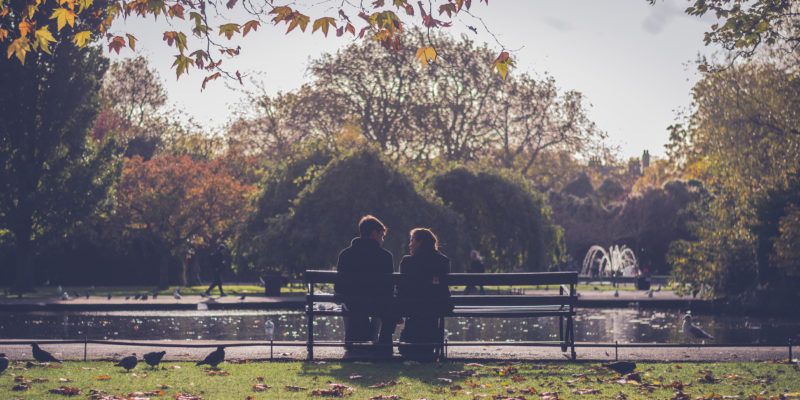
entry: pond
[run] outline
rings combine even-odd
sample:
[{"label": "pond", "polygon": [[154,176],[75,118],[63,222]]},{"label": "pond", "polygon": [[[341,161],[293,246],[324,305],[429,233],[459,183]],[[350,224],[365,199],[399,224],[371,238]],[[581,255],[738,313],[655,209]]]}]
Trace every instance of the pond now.
[{"label": "pond", "polygon": [[[268,319],[275,323],[275,340],[305,340],[305,314],[297,311],[264,311],[232,310],[228,311],[157,311],[0,313],[0,338],[69,339],[121,340],[126,339],[151,340],[161,339],[182,340],[198,339],[211,340],[265,340],[264,325]],[[617,308],[613,309],[580,309],[576,319],[576,340],[580,342],[661,343],[685,343],[681,328],[682,320],[679,310],[660,310]],[[763,318],[722,315],[695,315],[695,322],[717,338],[715,342],[744,344],[765,343],[786,343],[789,336],[800,340],[800,318]],[[453,318],[447,320],[446,329],[451,340],[557,340],[558,320],[554,318],[514,319]],[[315,321],[315,338],[325,340],[337,340],[343,337],[342,320],[337,317],[317,317]]]}]

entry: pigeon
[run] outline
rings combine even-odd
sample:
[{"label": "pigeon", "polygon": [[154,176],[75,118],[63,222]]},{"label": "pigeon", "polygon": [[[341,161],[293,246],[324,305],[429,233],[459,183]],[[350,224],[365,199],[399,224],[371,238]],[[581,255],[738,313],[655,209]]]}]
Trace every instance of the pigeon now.
[{"label": "pigeon", "polygon": [[69,294],[65,291],[61,294],[61,300],[67,301],[65,300],[70,300],[70,298]]},{"label": "pigeon", "polygon": [[209,365],[216,370],[218,364],[224,361],[225,355],[224,346],[218,346],[216,350],[207,355],[203,361],[196,363],[197,366],[204,365]]},{"label": "pigeon", "polygon": [[140,294],[137,294],[134,296],[134,300],[138,300],[142,297],[141,296]]},{"label": "pigeon", "polygon": [[658,292],[660,292],[662,290],[662,286],[663,285],[659,284],[656,290]]},{"label": "pigeon", "polygon": [[82,297],[79,292],[75,291],[74,290],[73,294],[75,298],[79,298]]},{"label": "pigeon", "polygon": [[157,289],[153,289],[152,296],[153,299],[157,299],[158,295],[158,289],[156,288]]},{"label": "pigeon", "polygon": [[140,299],[144,301],[146,301],[148,299],[148,295],[146,294],[142,294],[144,295],[141,295]]},{"label": "pigeon", "polygon": [[648,290],[647,292],[647,296],[650,298],[654,297],[653,296],[653,292],[652,290]]},{"label": "pigeon", "polygon": [[130,296],[126,296],[125,299],[126,300],[130,300]]},{"label": "pigeon", "polygon": [[162,359],[166,353],[165,351],[160,351],[162,352],[152,352],[144,354],[143,358],[145,362],[149,365],[154,368],[159,365]]},{"label": "pigeon", "polygon": [[32,354],[35,360],[42,363],[47,362],[52,362],[61,363],[61,361],[57,359],[50,353],[46,351],[41,349],[36,343],[31,344],[32,350]]},{"label": "pigeon", "polygon": [[174,300],[175,299],[179,300],[181,299],[181,295],[179,291],[179,288],[176,288],[173,293]]},{"label": "pigeon", "polygon": [[133,355],[124,358],[118,363],[114,365],[116,366],[123,367],[126,371],[127,372],[135,368],[138,362],[137,356],[134,352]]},{"label": "pigeon", "polygon": [[91,298],[90,297],[90,292],[86,292],[85,297],[87,299]]},{"label": "pigeon", "polygon": [[107,295],[107,300],[111,300],[112,299],[112,295],[110,294]]},{"label": "pigeon", "polygon": [[620,291],[616,290],[613,292],[613,296],[615,297],[619,297],[619,292]]},{"label": "pigeon", "polygon": [[619,361],[606,364],[602,364],[604,367],[614,371],[622,375],[626,375],[632,372],[636,369],[636,365],[634,362],[622,361]]},{"label": "pigeon", "polygon": [[683,333],[691,339],[699,339],[703,340],[708,339],[714,340],[714,337],[699,327],[692,323],[692,317],[690,313],[687,313],[684,317],[683,328]]},{"label": "pigeon", "polygon": [[64,291],[61,285],[60,284],[57,288],[57,293],[63,293]]},{"label": "pigeon", "polygon": [[245,296],[244,294],[240,296],[240,300],[245,300],[246,298],[246,294]]},{"label": "pigeon", "polygon": [[9,360],[4,353],[0,353],[0,374],[1,374],[8,368],[9,364]]}]

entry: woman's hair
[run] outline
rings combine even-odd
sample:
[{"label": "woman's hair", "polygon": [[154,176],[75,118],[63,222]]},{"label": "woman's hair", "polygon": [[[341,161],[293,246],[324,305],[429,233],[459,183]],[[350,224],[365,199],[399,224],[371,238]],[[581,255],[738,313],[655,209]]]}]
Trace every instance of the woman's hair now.
[{"label": "woman's hair", "polygon": [[410,234],[412,238],[420,242],[422,250],[439,250],[438,244],[439,245],[437,236],[430,229],[426,228],[416,228],[411,230]]},{"label": "woman's hair", "polygon": [[483,261],[483,257],[481,255],[478,250],[471,250],[470,255],[471,258],[479,261]]}]

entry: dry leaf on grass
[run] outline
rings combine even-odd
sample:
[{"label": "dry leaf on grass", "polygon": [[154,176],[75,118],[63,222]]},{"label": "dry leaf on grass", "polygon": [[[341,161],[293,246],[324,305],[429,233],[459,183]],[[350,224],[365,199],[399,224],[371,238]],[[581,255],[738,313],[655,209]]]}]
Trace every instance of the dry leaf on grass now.
[{"label": "dry leaf on grass", "polygon": [[382,388],[390,386],[394,386],[397,385],[397,382],[393,380],[392,381],[382,382],[373,385],[367,386],[370,388]]},{"label": "dry leaf on grass", "polygon": [[81,391],[78,387],[61,386],[61,387],[53,389],[48,390],[49,393],[62,395],[69,396],[73,396],[78,395],[82,392]]},{"label": "dry leaf on grass", "polygon": [[252,390],[256,392],[263,392],[271,388],[272,387],[262,383],[257,383],[252,386]]},{"label": "dry leaf on grass", "polygon": [[179,393],[174,396],[174,400],[203,400],[202,397],[186,393]]},{"label": "dry leaf on grass", "polygon": [[302,387],[290,385],[286,385],[284,388],[285,390],[293,392],[305,391],[309,389]]},{"label": "dry leaf on grass", "polygon": [[99,381],[105,381],[110,380],[113,378],[109,375],[99,375],[94,378]]},{"label": "dry leaf on grass", "polygon": [[312,391],[312,396],[335,397],[342,397],[351,395],[354,391],[354,389],[350,387],[343,385],[335,383],[329,384],[329,389],[316,389]]}]

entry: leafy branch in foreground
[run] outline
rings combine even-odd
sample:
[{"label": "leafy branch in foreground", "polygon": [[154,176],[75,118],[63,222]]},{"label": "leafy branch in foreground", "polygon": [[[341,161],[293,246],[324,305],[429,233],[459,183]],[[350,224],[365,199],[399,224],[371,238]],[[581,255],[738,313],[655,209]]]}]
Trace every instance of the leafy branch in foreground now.
[{"label": "leafy branch in foreground", "polygon": [[[258,0],[0,0],[0,45],[4,45],[7,59],[14,56],[23,64],[30,52],[50,53],[51,46],[70,41],[79,47],[84,47],[94,41],[104,41],[110,51],[119,53],[125,47],[135,50],[137,38],[129,33],[117,32],[112,29],[114,22],[131,17],[163,17],[163,23],[170,26],[163,34],[164,43],[177,51],[173,65],[177,78],[194,68],[208,73],[203,82],[203,89],[211,81],[223,76],[242,81],[242,73],[221,68],[224,59],[239,55],[241,47],[233,43],[266,24],[286,27],[286,34],[299,31],[322,34],[326,39],[331,32],[338,37],[348,34],[359,39],[374,40],[389,49],[399,49],[401,45],[401,34],[409,24],[416,24],[428,30],[453,26],[453,19],[472,8],[472,0],[446,0],[417,2],[416,7],[407,0],[359,2],[342,1],[339,7],[320,8],[320,4],[308,5],[293,1]],[[499,74],[504,78],[512,64],[507,51],[502,51],[494,64]],[[421,47],[420,63],[425,65],[436,60],[435,49],[429,45]]]}]

